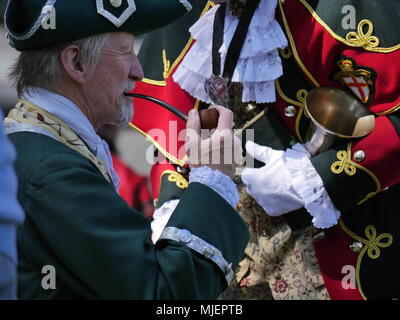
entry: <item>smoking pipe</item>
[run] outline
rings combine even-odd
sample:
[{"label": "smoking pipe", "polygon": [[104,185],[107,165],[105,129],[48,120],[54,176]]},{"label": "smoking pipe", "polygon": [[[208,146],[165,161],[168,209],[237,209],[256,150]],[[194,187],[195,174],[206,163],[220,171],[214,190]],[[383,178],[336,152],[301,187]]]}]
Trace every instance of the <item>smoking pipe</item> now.
[{"label": "smoking pipe", "polygon": [[[124,93],[125,96],[129,96],[131,97],[138,98],[150,101],[168,110],[186,122],[188,121],[188,116],[184,113],[179,110],[175,107],[161,100],[154,97],[140,94],[132,93]],[[213,109],[206,109],[204,110],[200,110],[199,113],[200,118],[201,128],[210,130],[216,128],[218,123],[219,114],[217,110]]]}]

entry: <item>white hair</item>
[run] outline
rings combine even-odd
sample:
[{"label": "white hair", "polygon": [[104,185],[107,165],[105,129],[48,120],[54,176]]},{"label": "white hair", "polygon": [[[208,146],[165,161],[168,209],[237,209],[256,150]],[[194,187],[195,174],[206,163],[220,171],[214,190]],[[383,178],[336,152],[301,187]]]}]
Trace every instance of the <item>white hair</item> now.
[{"label": "white hair", "polygon": [[99,60],[100,55],[100,51],[103,47],[108,37],[107,33],[81,39],[71,42],[54,45],[38,49],[28,50],[21,52],[16,61],[12,66],[9,75],[10,79],[14,82],[18,95],[20,97],[27,87],[32,86],[40,87],[46,89],[53,90],[57,85],[58,81],[62,75],[62,66],[59,57],[63,49],[70,45],[75,45],[79,47],[79,55],[77,61],[82,65],[89,67],[89,72],[94,70]]}]

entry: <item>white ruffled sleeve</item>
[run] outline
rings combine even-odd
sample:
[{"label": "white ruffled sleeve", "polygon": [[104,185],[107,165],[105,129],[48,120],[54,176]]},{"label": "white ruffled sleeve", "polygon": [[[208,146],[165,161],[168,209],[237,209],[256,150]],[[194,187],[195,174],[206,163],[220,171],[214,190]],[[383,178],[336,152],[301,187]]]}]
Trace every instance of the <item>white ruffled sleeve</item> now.
[{"label": "white ruffled sleeve", "polygon": [[312,222],[316,228],[324,229],[329,228],[337,224],[340,216],[340,212],[335,207],[326,190],[323,185],[323,181],[314,167],[311,162],[309,153],[304,148],[301,144],[295,144],[292,148],[287,150],[285,154],[285,162],[292,178],[292,183],[295,190],[301,197],[305,203],[305,207],[312,217],[313,217]]}]

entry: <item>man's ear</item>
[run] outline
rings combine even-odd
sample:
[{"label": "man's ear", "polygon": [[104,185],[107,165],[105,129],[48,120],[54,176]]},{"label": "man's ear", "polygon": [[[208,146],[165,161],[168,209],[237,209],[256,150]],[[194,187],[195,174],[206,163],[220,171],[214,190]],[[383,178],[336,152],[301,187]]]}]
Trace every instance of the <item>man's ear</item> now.
[{"label": "man's ear", "polygon": [[85,78],[85,69],[78,60],[79,54],[79,47],[75,45],[70,45],[62,50],[60,57],[61,62],[67,75],[74,81],[79,83],[83,83]]}]

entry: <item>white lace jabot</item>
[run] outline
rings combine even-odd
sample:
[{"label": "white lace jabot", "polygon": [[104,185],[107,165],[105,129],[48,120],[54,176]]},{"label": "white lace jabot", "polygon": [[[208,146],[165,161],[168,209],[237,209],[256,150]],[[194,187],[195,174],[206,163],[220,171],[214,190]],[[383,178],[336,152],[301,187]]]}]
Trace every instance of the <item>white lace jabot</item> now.
[{"label": "white lace jabot", "polygon": [[[258,103],[274,102],[276,98],[274,81],[283,74],[281,59],[277,49],[287,47],[287,40],[279,24],[274,18],[277,0],[261,0],[254,14],[236,67],[233,75],[232,82],[240,82],[243,86],[243,93],[242,98],[243,102],[254,101]],[[204,90],[205,81],[212,75],[212,40],[214,16],[220,5],[216,5],[197,21],[190,29],[190,33],[196,41],[188,52],[173,76],[174,81],[178,83],[183,89],[196,98],[208,103],[212,102]],[[228,9],[225,20],[223,44],[219,50],[221,57],[221,66],[224,65],[228,49],[239,21]]]}]

